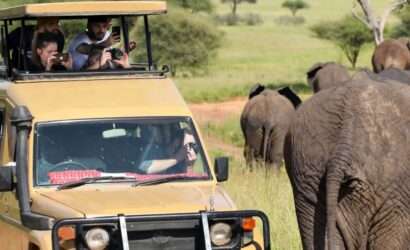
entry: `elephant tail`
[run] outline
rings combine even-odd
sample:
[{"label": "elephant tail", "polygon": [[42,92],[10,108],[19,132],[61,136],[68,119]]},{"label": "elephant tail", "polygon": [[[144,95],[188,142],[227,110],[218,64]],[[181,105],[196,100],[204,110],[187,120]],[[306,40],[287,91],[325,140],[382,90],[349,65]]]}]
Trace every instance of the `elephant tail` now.
[{"label": "elephant tail", "polygon": [[341,137],[338,144],[335,148],[334,153],[327,164],[326,175],[326,230],[328,250],[338,249],[336,242],[338,230],[337,229],[337,213],[339,193],[344,180],[349,175],[348,173],[352,163],[352,144],[351,131],[353,124],[351,119],[341,131]]},{"label": "elephant tail", "polygon": [[267,154],[269,150],[269,138],[272,130],[269,128],[265,127],[263,131],[263,162],[266,163],[268,161]]}]

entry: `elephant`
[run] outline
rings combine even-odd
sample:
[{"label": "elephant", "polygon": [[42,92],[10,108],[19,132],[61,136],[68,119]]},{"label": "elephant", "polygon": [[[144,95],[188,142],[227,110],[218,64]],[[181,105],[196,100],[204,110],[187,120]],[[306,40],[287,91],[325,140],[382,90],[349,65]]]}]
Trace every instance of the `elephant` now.
[{"label": "elephant", "polygon": [[303,103],[292,115],[291,124],[285,139],[284,153],[286,169],[292,187],[297,218],[304,250],[367,249],[383,249],[408,250],[410,245],[410,88],[404,84],[387,80],[383,81],[362,78],[357,80],[353,79],[347,84],[319,92]]},{"label": "elephant", "polygon": [[283,88],[277,91],[269,89],[262,85],[257,84],[250,90],[249,99],[245,106],[241,115],[240,122],[245,141],[244,152],[244,156],[248,165],[252,166],[255,161],[260,160],[268,164],[274,169],[279,169],[283,156],[283,148],[284,138],[288,128],[290,115],[301,102],[300,98],[288,87]]},{"label": "elephant", "polygon": [[355,79],[365,78],[370,78],[377,81],[386,81],[391,80],[396,81],[400,83],[410,85],[410,71],[403,70],[395,68],[389,68],[384,70],[377,74],[369,70],[363,70],[356,73],[353,77]]},{"label": "elephant", "polygon": [[404,70],[410,70],[410,58],[409,43],[403,39],[397,40],[386,40],[381,43],[376,47],[372,57],[373,72],[378,73],[389,68],[396,68]]},{"label": "elephant", "polygon": [[306,73],[307,77],[307,83],[311,86],[314,93],[316,93],[324,89],[339,85],[351,79],[348,71],[346,67],[340,64],[333,62],[327,62],[325,63],[317,63],[310,68]]}]

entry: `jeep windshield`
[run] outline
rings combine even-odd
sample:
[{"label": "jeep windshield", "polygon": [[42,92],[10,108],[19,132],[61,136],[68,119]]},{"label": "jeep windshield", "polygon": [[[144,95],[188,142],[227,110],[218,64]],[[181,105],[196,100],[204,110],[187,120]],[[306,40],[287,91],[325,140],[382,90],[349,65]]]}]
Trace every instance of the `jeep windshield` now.
[{"label": "jeep windshield", "polygon": [[34,181],[36,185],[41,186],[75,183],[84,179],[83,184],[98,182],[120,182],[129,181],[139,183],[164,179],[184,181],[195,180],[207,180],[211,178],[207,162],[201,145],[190,118],[149,118],[114,120],[98,120],[43,123],[35,125],[35,140]]}]

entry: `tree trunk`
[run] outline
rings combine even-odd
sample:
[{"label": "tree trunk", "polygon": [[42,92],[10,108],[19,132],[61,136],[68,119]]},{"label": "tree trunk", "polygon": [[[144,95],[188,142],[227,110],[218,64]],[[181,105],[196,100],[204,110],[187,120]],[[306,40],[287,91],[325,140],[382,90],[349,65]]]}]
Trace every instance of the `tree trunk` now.
[{"label": "tree trunk", "polygon": [[237,9],[237,3],[238,5],[237,1],[239,0],[233,0],[232,5],[232,14],[235,18],[236,17]]}]

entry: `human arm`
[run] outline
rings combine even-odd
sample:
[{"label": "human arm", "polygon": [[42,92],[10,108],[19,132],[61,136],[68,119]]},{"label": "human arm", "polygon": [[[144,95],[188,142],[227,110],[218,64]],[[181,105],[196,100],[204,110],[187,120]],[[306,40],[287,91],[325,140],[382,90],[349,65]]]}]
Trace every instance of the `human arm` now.
[{"label": "human arm", "polygon": [[160,173],[167,170],[168,169],[175,166],[179,163],[185,160],[186,152],[186,150],[182,146],[177,152],[175,156],[175,158],[164,159],[150,160],[146,160],[142,162],[139,168],[145,173],[148,174],[153,174]]}]

